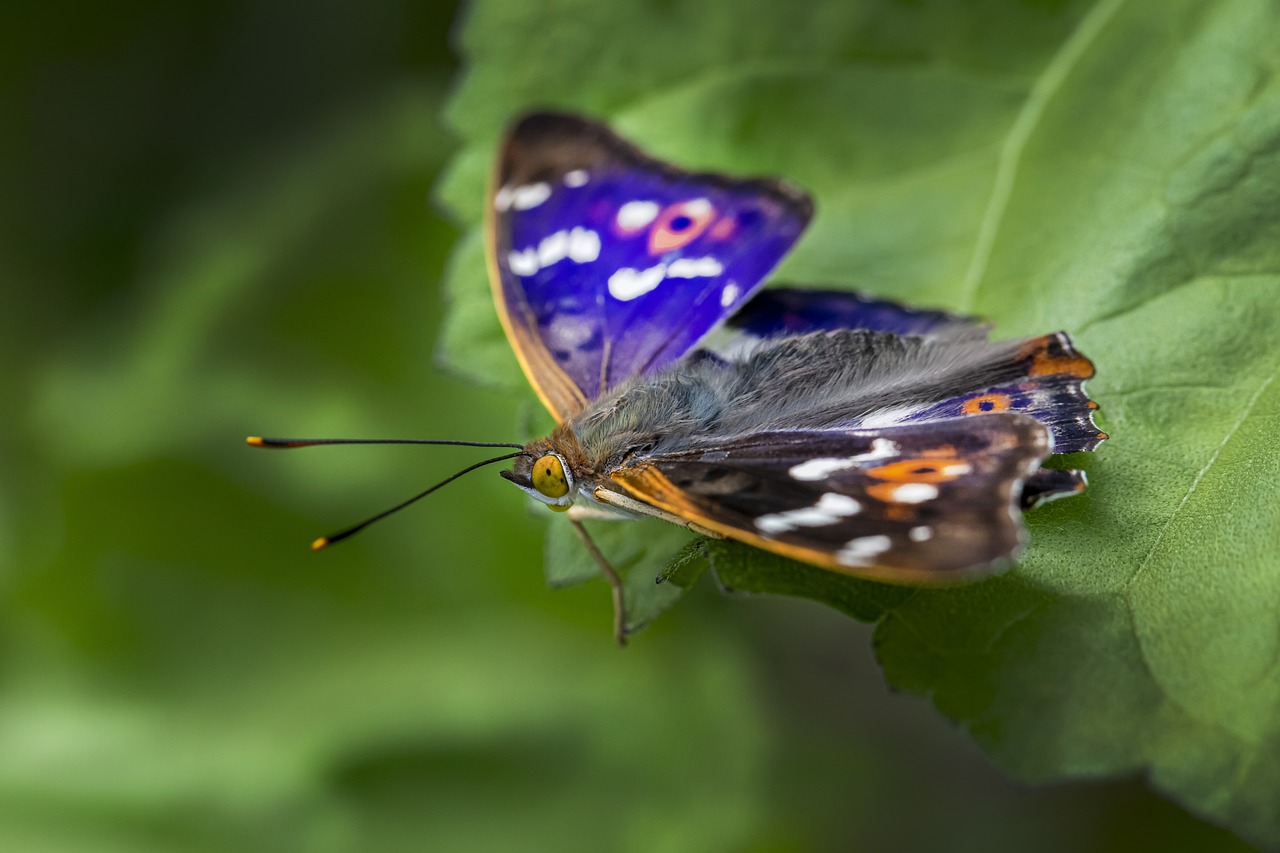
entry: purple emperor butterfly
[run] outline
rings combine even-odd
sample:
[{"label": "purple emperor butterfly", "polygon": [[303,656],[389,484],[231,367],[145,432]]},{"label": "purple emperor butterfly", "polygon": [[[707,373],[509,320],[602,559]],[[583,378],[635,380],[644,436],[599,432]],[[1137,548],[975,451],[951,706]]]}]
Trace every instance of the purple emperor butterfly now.
[{"label": "purple emperor butterfly", "polygon": [[513,125],[501,147],[487,205],[488,265],[497,311],[526,377],[559,425],[549,435],[519,447],[503,476],[538,501],[567,514],[614,590],[616,636],[624,639],[622,581],[586,535],[581,519],[655,516],[712,537],[727,537],[847,575],[905,584],[961,580],[1009,561],[1025,540],[1020,510],[1085,488],[1084,472],[1040,467],[1050,454],[1091,450],[1107,437],[1096,428],[1083,384],[1094,368],[1062,332],[1031,339],[990,342],[987,327],[969,318],[903,306],[847,292],[759,288],[804,230],[813,212],[809,196],[783,181],[691,173],[649,157],[598,122],[540,112]]}]

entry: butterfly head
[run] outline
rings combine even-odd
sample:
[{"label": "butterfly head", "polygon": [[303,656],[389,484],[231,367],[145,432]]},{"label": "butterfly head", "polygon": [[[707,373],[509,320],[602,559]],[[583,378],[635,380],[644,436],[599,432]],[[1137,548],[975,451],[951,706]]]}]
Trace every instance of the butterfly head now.
[{"label": "butterfly head", "polygon": [[571,466],[559,452],[546,448],[530,448],[530,452],[516,457],[511,470],[503,471],[502,476],[537,500],[545,504],[554,511],[564,512],[573,504],[577,491],[577,487]]}]

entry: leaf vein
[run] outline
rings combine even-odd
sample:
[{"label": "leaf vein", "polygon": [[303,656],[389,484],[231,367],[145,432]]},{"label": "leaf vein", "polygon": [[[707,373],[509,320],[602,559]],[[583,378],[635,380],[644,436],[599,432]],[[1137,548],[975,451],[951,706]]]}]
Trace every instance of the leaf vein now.
[{"label": "leaf vein", "polygon": [[1127,591],[1144,572],[1176,519],[1188,503],[1203,478],[1213,466],[1226,446],[1250,416],[1263,395],[1280,372],[1280,365],[1261,384],[1249,400],[1241,415],[1228,430],[1203,467],[1197,472],[1188,489],[1152,544],[1142,562],[1124,586]]},{"label": "leaf vein", "polygon": [[1099,0],[1084,17],[1080,24],[1038,76],[1002,144],[990,195],[978,232],[973,253],[960,288],[962,310],[971,311],[981,282],[986,273],[990,258],[1010,200],[1024,150],[1049,104],[1082,56],[1126,0]]}]

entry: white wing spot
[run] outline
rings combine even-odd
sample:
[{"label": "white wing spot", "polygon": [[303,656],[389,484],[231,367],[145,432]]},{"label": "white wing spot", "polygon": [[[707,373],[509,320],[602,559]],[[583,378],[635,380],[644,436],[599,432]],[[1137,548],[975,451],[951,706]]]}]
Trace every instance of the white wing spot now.
[{"label": "white wing spot", "polygon": [[861,511],[861,504],[850,496],[825,492],[814,506],[760,516],[753,522],[758,529],[767,534],[775,534],[787,532],[802,527],[818,527],[836,523],[842,518],[854,515]]},{"label": "white wing spot", "polygon": [[567,258],[576,263],[586,263],[594,261],[599,257],[601,246],[599,235],[593,230],[577,227],[570,231],[557,231],[547,236],[535,247],[530,247],[521,252],[511,251],[508,255],[508,267],[519,276],[530,276]]},{"label": "white wing spot", "polygon": [[628,231],[638,230],[648,225],[658,216],[660,209],[658,204],[651,201],[631,201],[622,205],[617,212],[616,220],[619,227]]},{"label": "white wing spot", "polygon": [[511,251],[508,255],[508,265],[512,272],[519,276],[530,276],[538,272],[540,268],[537,251],[532,247],[522,252]]},{"label": "white wing spot", "polygon": [[534,208],[545,202],[551,195],[551,186],[545,182],[540,182],[518,187],[511,191],[511,207],[517,210],[526,210]]},{"label": "white wing spot", "polygon": [[855,499],[846,495],[835,493],[824,493],[819,500],[815,508],[837,516],[851,516],[861,511],[861,504]]},{"label": "white wing spot", "polygon": [[726,308],[732,304],[738,297],[740,293],[740,287],[734,282],[731,281],[723,288],[720,299],[721,306]]},{"label": "white wing spot", "polygon": [[889,549],[892,543],[888,535],[874,535],[852,539],[836,555],[836,559],[840,564],[848,566],[860,566],[871,565],[871,560]]},{"label": "white wing spot", "polygon": [[696,219],[706,215],[712,212],[713,206],[709,199],[705,198],[697,198],[684,203],[681,213]]},{"label": "white wing spot", "polygon": [[601,243],[599,235],[593,230],[576,227],[570,232],[569,241],[568,255],[575,263],[585,263],[597,260],[601,249]]},{"label": "white wing spot", "polygon": [[683,258],[673,261],[670,265],[667,273],[668,277],[675,278],[715,277],[723,274],[723,267],[717,259],[708,256],[700,258]]},{"label": "white wing spot", "polygon": [[791,467],[788,472],[792,478],[807,481],[823,480],[835,472],[855,466],[857,462],[856,456],[848,458],[815,458]]},{"label": "white wing spot", "polygon": [[508,186],[504,186],[496,192],[494,199],[494,206],[497,211],[501,212],[505,212],[510,208],[512,200],[512,189]]},{"label": "white wing spot", "polygon": [[911,528],[908,533],[908,536],[911,541],[919,543],[924,542],[932,538],[933,534],[932,528],[923,525]]},{"label": "white wing spot", "polygon": [[899,454],[899,448],[893,441],[881,438],[873,439],[871,450],[865,453],[842,458],[830,457],[816,458],[789,468],[789,474],[796,479],[810,481],[822,480],[839,471],[854,467],[864,462],[876,461]]},{"label": "white wing spot", "polygon": [[890,439],[878,438],[872,440],[872,446],[869,452],[858,457],[861,460],[868,460],[881,459],[896,455],[900,452],[898,445]]},{"label": "white wing spot", "polygon": [[544,238],[538,248],[538,260],[540,267],[545,269],[566,258],[569,252],[569,234],[565,230],[560,230]]},{"label": "white wing spot", "polygon": [[934,499],[939,495],[939,489],[934,485],[926,483],[906,483],[896,487],[892,492],[892,500],[897,503],[915,504]]},{"label": "white wing spot", "polygon": [[575,169],[565,174],[563,178],[563,182],[567,187],[576,188],[585,185],[588,181],[588,174],[585,170],[579,169]]},{"label": "white wing spot", "polygon": [[596,324],[578,317],[563,315],[558,315],[552,321],[548,329],[549,337],[558,343],[575,349],[580,347],[592,338],[596,330]]},{"label": "white wing spot", "polygon": [[629,268],[619,269],[610,276],[608,283],[609,292],[616,299],[620,301],[630,301],[653,290],[664,280],[666,273],[666,265],[659,264],[653,267],[643,270],[637,270]]}]

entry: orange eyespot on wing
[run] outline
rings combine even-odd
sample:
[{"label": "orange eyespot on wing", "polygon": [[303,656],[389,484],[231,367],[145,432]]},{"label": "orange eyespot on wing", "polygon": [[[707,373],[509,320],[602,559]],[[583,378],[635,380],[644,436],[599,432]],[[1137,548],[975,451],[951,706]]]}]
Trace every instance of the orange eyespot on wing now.
[{"label": "orange eyespot on wing", "polygon": [[965,414],[978,414],[1007,411],[1011,406],[1012,402],[1009,395],[1001,393],[986,393],[966,400],[962,407]]},{"label": "orange eyespot on wing", "polygon": [[866,472],[869,477],[893,483],[938,483],[953,480],[972,471],[972,466],[964,460],[954,457],[922,457],[903,459],[871,469]]},{"label": "orange eyespot on wing", "polygon": [[670,205],[662,211],[652,225],[649,238],[648,250],[651,255],[661,255],[681,248],[690,243],[703,233],[715,217],[716,211],[710,201],[704,198],[697,198]]}]

